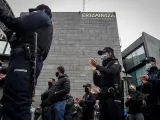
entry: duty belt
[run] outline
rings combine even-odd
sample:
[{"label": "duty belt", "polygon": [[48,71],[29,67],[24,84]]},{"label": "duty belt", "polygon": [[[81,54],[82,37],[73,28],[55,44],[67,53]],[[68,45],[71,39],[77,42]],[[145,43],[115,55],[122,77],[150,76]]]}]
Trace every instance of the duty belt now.
[{"label": "duty belt", "polygon": [[[17,47],[11,50],[11,56],[14,54],[23,54],[25,51],[25,45],[24,45],[20,47]],[[43,55],[44,52],[38,47],[37,46],[38,50],[37,48],[37,54],[43,57],[44,53]]]},{"label": "duty belt", "polygon": [[107,93],[111,93],[116,90],[115,89],[114,87],[113,87],[102,87],[101,90],[102,92]]}]

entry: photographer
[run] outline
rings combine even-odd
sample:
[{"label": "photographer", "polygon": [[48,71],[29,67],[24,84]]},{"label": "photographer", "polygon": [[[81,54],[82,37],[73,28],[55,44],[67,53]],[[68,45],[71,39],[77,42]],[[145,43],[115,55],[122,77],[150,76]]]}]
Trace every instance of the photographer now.
[{"label": "photographer", "polygon": [[82,108],[83,111],[82,116],[82,120],[92,120],[94,116],[94,107],[96,102],[96,98],[95,97],[91,92],[91,84],[86,83],[88,84],[82,86],[85,88],[85,94],[82,99],[78,99],[78,101],[77,101]]},{"label": "photographer", "polygon": [[102,61],[102,66],[98,65],[97,61],[94,58],[90,59],[89,63],[94,73],[93,76],[94,84],[100,88],[101,90],[99,94],[98,93],[98,98],[100,102],[100,120],[122,120],[124,115],[123,114],[123,102],[121,101],[123,92],[122,94],[121,92],[120,85],[120,78],[121,66],[118,61],[119,60],[115,58],[113,49],[109,47],[106,47],[102,50],[98,51],[98,53],[101,57]]},{"label": "photographer", "polygon": [[[52,16],[50,8],[47,6],[42,4],[38,6],[34,9],[29,9],[29,14],[21,17],[15,18],[8,16],[8,14],[2,9],[0,9],[0,21],[14,33],[9,41],[11,48],[10,58],[8,70],[6,77],[6,80],[4,88],[4,96],[3,94],[4,101],[3,105],[4,107],[4,111],[3,120],[8,120],[12,119],[17,120],[30,120],[31,118],[30,108],[31,108],[32,97],[34,96],[34,89],[37,82],[37,79],[41,71],[43,64],[43,62],[46,58],[48,54],[51,44],[52,41],[53,27],[51,18]],[[35,42],[37,39],[37,43]]]}]

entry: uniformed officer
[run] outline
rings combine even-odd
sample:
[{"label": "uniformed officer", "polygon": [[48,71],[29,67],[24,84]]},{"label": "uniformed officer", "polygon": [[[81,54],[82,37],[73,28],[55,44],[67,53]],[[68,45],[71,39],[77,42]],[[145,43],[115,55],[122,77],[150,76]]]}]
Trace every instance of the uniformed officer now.
[{"label": "uniformed officer", "polygon": [[[15,32],[13,39],[9,42],[11,46],[11,52],[9,64],[8,72],[6,76],[6,80],[5,84],[3,97],[4,99],[3,105],[4,107],[4,112],[3,119],[6,120],[31,120],[30,107],[31,109],[31,103],[33,92],[34,86],[36,83],[33,78],[37,78],[39,75],[43,65],[43,62],[46,58],[48,54],[51,44],[52,41],[53,27],[51,18],[52,16],[50,8],[47,6],[42,4],[38,6],[34,9],[30,9],[29,14],[21,17],[15,18],[8,16],[3,9],[0,9],[0,21],[4,23],[12,32]],[[38,38],[37,41],[37,52],[35,52],[36,45],[35,42],[36,37]],[[36,76],[34,72],[36,68]],[[37,37],[35,33],[35,31],[37,33]],[[36,62],[36,67],[35,69],[35,63]],[[35,60],[36,57],[36,61]]]},{"label": "uniformed officer", "polygon": [[98,51],[98,53],[101,57],[102,61],[102,66],[98,65],[97,61],[96,60],[92,58],[89,62],[91,67],[94,72],[93,79],[96,86],[100,87],[101,91],[98,95],[98,99],[100,100],[100,120],[119,120],[124,119],[123,116],[123,109],[121,100],[120,85],[120,78],[121,66],[118,61],[119,60],[115,58],[113,49],[109,47],[106,47],[102,50]]},{"label": "uniformed officer", "polygon": [[91,92],[91,84],[88,83],[85,85],[82,86],[85,88],[85,93],[83,97],[83,98],[78,100],[79,104],[82,108],[83,109],[82,118],[84,120],[92,120],[94,116],[94,108],[96,101],[96,99],[95,94],[94,96]]},{"label": "uniformed officer", "polygon": [[156,65],[156,59],[153,57],[147,57],[144,61],[146,65],[146,69],[148,72],[148,74],[144,75],[143,74],[140,78],[143,84],[142,87],[142,91],[145,95],[146,93],[146,98],[147,108],[146,112],[147,116],[147,120],[158,119],[160,119],[160,114],[159,116],[160,108],[160,103],[159,105],[160,97],[160,69],[159,71]]}]

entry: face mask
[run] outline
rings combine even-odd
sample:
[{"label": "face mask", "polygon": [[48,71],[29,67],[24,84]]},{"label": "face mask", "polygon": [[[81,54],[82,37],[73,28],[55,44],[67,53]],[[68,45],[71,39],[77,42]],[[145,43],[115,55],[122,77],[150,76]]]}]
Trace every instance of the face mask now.
[{"label": "face mask", "polygon": [[107,52],[106,54],[101,55],[101,60],[103,60],[103,61],[111,57],[110,56]]},{"label": "face mask", "polygon": [[103,61],[109,58],[109,56],[107,55],[102,55],[101,57],[101,61],[102,59]]},{"label": "face mask", "polygon": [[146,64],[146,70],[150,70],[150,69],[152,66],[151,62],[150,64]]},{"label": "face mask", "polygon": [[105,60],[106,58],[103,54],[101,57],[101,60]]},{"label": "face mask", "polygon": [[128,92],[131,93],[135,92],[136,90],[132,88],[133,89],[129,89]]},{"label": "face mask", "polygon": [[56,72],[56,77],[59,77],[59,72]]},{"label": "face mask", "polygon": [[89,93],[89,92],[88,88],[85,88],[85,92],[88,93]]},{"label": "face mask", "polygon": [[50,82],[48,82],[48,86],[52,86],[52,83]]}]

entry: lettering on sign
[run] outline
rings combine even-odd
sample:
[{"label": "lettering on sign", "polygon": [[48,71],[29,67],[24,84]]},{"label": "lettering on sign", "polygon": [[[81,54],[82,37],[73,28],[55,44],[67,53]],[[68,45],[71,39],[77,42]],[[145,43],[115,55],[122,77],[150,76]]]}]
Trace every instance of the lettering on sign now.
[{"label": "lettering on sign", "polygon": [[82,17],[89,17],[94,18],[98,17],[105,18],[111,18],[115,17],[115,14],[113,13],[82,13]]}]

